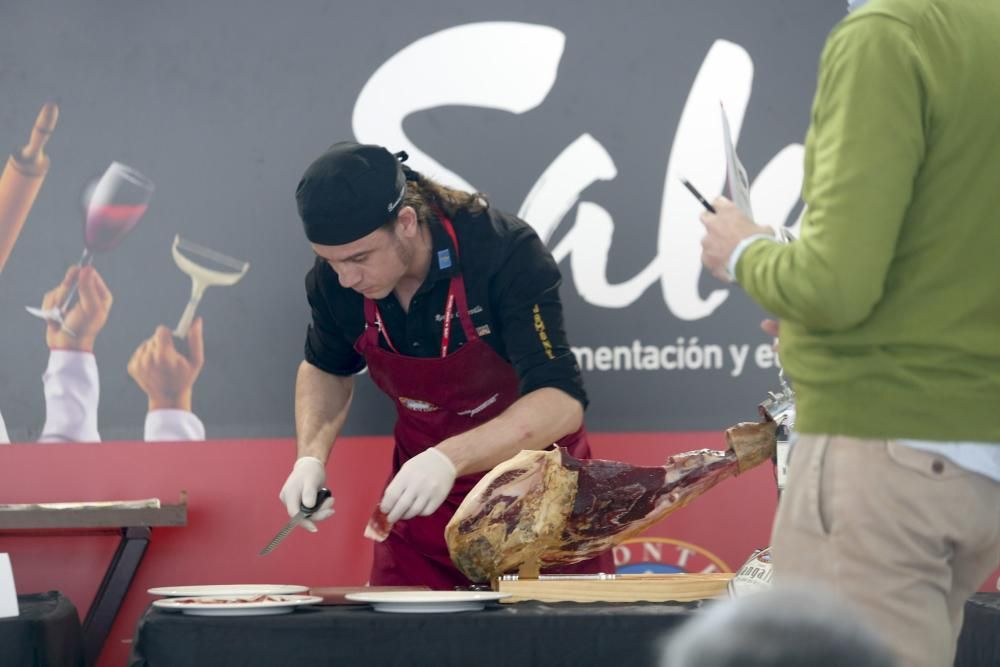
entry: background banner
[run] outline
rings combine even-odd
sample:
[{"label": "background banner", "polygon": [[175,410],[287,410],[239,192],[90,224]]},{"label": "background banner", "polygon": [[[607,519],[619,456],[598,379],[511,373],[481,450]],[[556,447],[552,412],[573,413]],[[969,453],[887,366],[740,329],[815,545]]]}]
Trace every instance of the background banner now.
[{"label": "background banner", "polygon": [[[309,585],[363,585],[372,548],[360,535],[388,474],[394,408],[363,375],[343,437],[327,466],[338,512],[314,536],[299,530],[265,560],[255,555],[288,518],[276,497],[294,456],[293,387],[309,317],[302,281],[313,259],[296,214],[293,191],[305,167],[335,140],[355,139],[409,152],[412,167],[452,186],[483,191],[499,209],[519,214],[536,229],[561,265],[566,325],[591,401],[586,418],[597,457],[658,466],[674,453],[705,447],[724,449],[723,429],[757,417],[757,406],[779,383],[771,342],[757,327],[764,313],[741,292],[700,269],[701,207],[679,181],[688,178],[709,198],[724,192],[726,163],[720,102],[728,115],[733,143],[749,176],[751,208],[760,223],[794,228],[801,215],[802,150],[822,43],[846,9],[842,0],[674,1],[611,3],[593,0],[433,0],[423,3],[231,0],[161,2],[5,0],[0,6],[0,159],[11,158],[0,185],[0,442],[33,443],[55,422],[104,443],[0,447],[0,503],[115,500],[157,497],[168,503],[188,491],[189,526],[158,530],[115,623],[100,664],[122,664],[150,586],[287,581]],[[772,467],[768,464],[720,486],[614,552],[619,571],[736,570],[754,550],[766,546],[777,498]],[[149,395],[126,370],[138,349],[148,349],[156,327],[181,328],[193,283],[206,288],[198,305],[205,363],[192,389],[192,410],[204,425],[204,442],[143,444]],[[85,613],[115,547],[114,537],[46,537],[0,535],[0,552],[10,552],[21,592],[60,589]],[[90,361],[50,352],[45,323],[26,312],[59,284],[87,246],[106,291],[93,281],[80,297],[98,304],[88,323],[98,329]],[[67,401],[83,377],[99,403]],[[176,356],[146,364],[146,378],[164,377]],[[46,400],[62,401],[59,413],[46,415]]]},{"label": "background banner", "polygon": [[[678,180],[686,176],[710,198],[722,191],[726,177],[720,102],[724,103],[741,158],[750,176],[754,213],[767,225],[794,225],[799,216],[802,149],[821,44],[844,10],[841,2],[636,2],[622,8],[599,2],[431,2],[195,2],[183,0],[165,5],[121,2],[4,2],[0,11],[0,143],[15,150],[26,144],[43,103],[58,104],[58,121],[44,149],[52,162],[0,279],[0,338],[4,345],[0,406],[11,442],[37,441],[46,418],[40,376],[48,363],[44,324],[24,311],[57,285],[84,248],[84,225],[95,184],[115,160],[132,168],[156,186],[133,230],[92,262],[114,300],[94,347],[101,385],[97,427],[102,440],[142,440],[147,397],[126,371],[127,361],[158,325],[178,326],[193,281],[173,257],[175,237],[238,260],[228,272],[250,267],[236,285],[208,287],[196,312],[203,317],[204,367],[193,389],[193,410],[205,424],[207,438],[291,436],[294,370],[301,359],[308,312],[302,281],[312,258],[294,208],[294,188],[304,168],[332,142],[351,138],[409,152],[411,166],[448,184],[484,191],[496,207],[522,215],[538,231],[560,263],[568,331],[592,402],[586,421],[594,432],[717,430],[755,415],[755,406],[777,382],[774,355],[757,325],[763,314],[738,288],[720,283],[700,268],[700,207]],[[392,423],[389,403],[364,379],[347,426],[347,434],[388,434]],[[109,200],[120,226],[137,211],[133,192]]]}]

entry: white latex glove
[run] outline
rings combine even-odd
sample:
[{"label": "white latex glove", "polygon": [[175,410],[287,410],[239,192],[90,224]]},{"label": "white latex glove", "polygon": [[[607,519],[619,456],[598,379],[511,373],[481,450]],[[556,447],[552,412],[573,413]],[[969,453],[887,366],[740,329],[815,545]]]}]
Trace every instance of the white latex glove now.
[{"label": "white latex glove", "polygon": [[453,487],[456,476],[456,468],[447,455],[435,448],[429,448],[406,462],[387,487],[380,504],[380,509],[388,515],[388,520],[390,524],[419,515],[426,516],[431,514],[439,508]]},{"label": "white latex glove", "polygon": [[[326,480],[326,473],[324,464],[318,458],[306,456],[298,459],[295,463],[292,471],[280,491],[279,498],[285,506],[290,518],[300,511],[300,504],[307,506],[315,505],[318,492]],[[299,524],[311,532],[316,532],[317,528],[313,522],[327,518],[335,513],[332,506],[335,498],[331,497],[308,519]]]}]

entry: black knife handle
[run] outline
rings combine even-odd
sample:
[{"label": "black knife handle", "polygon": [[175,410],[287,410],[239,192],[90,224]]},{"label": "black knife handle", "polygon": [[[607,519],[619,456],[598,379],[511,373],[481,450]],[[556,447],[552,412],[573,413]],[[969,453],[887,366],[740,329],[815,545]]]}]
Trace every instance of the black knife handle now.
[{"label": "black knife handle", "polygon": [[300,510],[308,516],[314,513],[318,510],[325,500],[332,497],[331,491],[325,487],[321,487],[317,493],[315,504],[310,507],[300,502]]}]

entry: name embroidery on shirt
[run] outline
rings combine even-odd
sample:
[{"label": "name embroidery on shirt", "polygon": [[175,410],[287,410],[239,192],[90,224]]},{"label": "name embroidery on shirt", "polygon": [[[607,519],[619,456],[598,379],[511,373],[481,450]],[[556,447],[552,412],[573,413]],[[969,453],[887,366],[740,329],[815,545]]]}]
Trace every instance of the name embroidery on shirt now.
[{"label": "name embroidery on shirt", "polygon": [[[470,315],[475,315],[483,312],[483,309],[481,305],[477,305],[472,307],[468,311]],[[441,313],[435,313],[435,321],[439,322],[443,321],[444,317]],[[452,314],[453,319],[460,317],[457,311]]]}]

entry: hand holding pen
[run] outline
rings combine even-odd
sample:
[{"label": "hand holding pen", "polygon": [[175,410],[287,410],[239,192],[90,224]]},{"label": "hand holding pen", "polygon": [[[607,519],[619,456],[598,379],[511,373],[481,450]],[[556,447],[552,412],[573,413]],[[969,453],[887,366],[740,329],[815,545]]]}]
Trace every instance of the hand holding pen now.
[{"label": "hand holding pen", "polygon": [[724,197],[719,196],[710,204],[688,180],[682,179],[683,184],[707,210],[699,216],[706,229],[706,234],[702,240],[702,262],[711,273],[724,282],[732,282],[734,278],[729,271],[729,263],[734,251],[743,240],[755,236],[763,236],[774,237],[774,230],[769,227],[758,225],[748,218],[734,203]]},{"label": "hand holding pen", "polygon": [[682,183],[705,208],[708,211],[712,213],[716,213],[716,210],[687,179],[681,178]]}]

